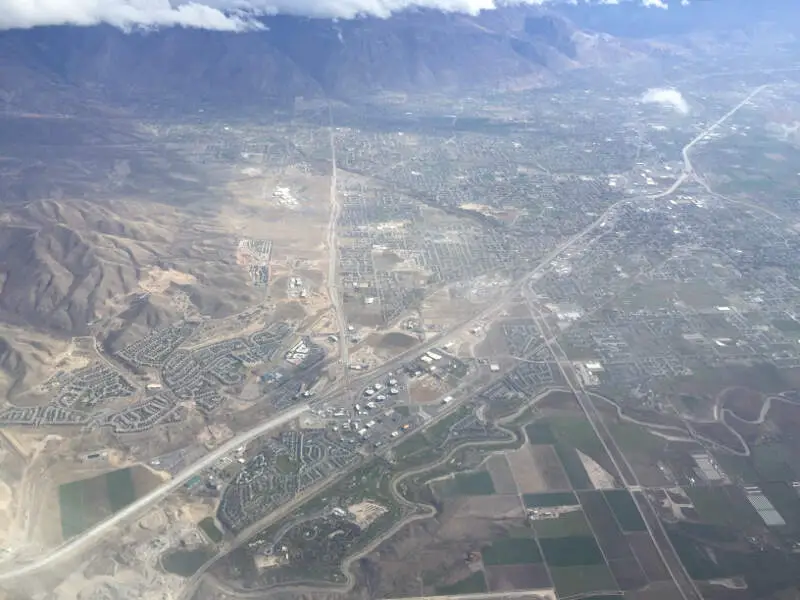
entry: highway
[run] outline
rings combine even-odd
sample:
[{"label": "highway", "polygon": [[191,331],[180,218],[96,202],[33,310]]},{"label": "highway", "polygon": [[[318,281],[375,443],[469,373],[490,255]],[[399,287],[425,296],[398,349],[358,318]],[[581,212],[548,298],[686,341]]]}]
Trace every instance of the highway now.
[{"label": "highway", "polygon": [[566,353],[550,329],[550,325],[529,298],[529,309],[542,337],[546,340],[549,351],[582,410],[615,469],[623,487],[629,491],[643,516],[646,528],[660,557],[676,586],[683,600],[702,600],[702,596],[691,578],[687,574],[658,517],[653,511],[648,500],[641,496],[642,487],[635,472],[607,428],[599,412],[584,388],[582,383]]},{"label": "highway", "polygon": [[183,485],[190,479],[239,447],[253,439],[281,426],[298,417],[310,407],[307,403],[293,408],[245,432],[234,437],[176,475],[170,480],[80,535],[66,542],[46,555],[12,569],[0,572],[0,581],[6,581],[34,573],[53,566],[61,561],[66,560],[95,542],[126,521],[138,515],[146,509]]},{"label": "highway", "polygon": [[682,149],[682,155],[684,162],[684,173],[690,174],[694,172],[689,157],[689,152],[693,147],[726,121],[747,104],[757,95],[770,85],[762,85],[754,90],[744,99],[719,119],[704,130]]},{"label": "highway", "polygon": [[681,153],[684,165],[682,173],[670,187],[665,191],[652,196],[653,199],[669,196],[691,177],[696,176],[691,162],[689,154],[693,147],[704,139],[747,104],[758,94],[769,86],[764,84],[755,89],[744,99],[716,121],[707,127],[688,143],[683,148]]},{"label": "highway", "polygon": [[[661,521],[646,498],[641,493],[642,487],[635,472],[607,428],[599,412],[586,391],[570,360],[558,341],[558,336],[553,334],[548,323],[525,289],[525,297],[534,321],[554,360],[617,472],[625,489],[629,490],[642,515],[648,532],[663,562],[683,599],[688,600],[701,600],[702,596],[694,582],[688,575],[668,537]],[[723,116],[702,131],[683,147],[681,154],[684,162],[683,172],[667,190],[649,198],[654,199],[665,197],[673,193],[686,181],[695,175],[690,158],[690,152],[695,145],[705,138],[742,108],[754,97],[768,86],[764,85],[757,88]]]},{"label": "highway", "polygon": [[[302,404],[276,416],[236,436],[182,471],[169,481],[102,522],[43,556],[15,568],[0,572],[0,582],[37,572],[65,560],[99,540],[117,526],[138,514],[173,491],[241,445],[289,422],[310,408],[310,404]],[[636,201],[638,198],[623,198],[609,206],[597,219],[569,238],[541,259],[537,266],[508,290],[501,298],[472,318],[436,336],[427,342],[406,352],[367,374],[363,378],[376,378],[391,370],[409,355],[417,355],[433,347],[445,337],[487,317],[502,307],[538,275],[546,271],[553,260],[597,229],[605,226],[607,220],[619,206]],[[334,132],[331,124],[332,173],[331,178],[331,216],[328,227],[328,240],[330,256],[328,289],[340,328],[340,354],[345,374],[344,391],[349,395],[346,340],[346,326],[336,283],[337,256],[336,224],[341,208],[337,198]],[[652,199],[664,197],[672,193],[694,173],[689,156],[691,149],[744,106],[768,85],[758,87],[731,110],[699,134],[683,148],[684,171],[668,190],[648,197]],[[338,393],[337,389],[316,400],[316,405]],[[557,352],[555,356],[557,363],[562,364]],[[605,436],[598,434],[601,440],[608,437],[607,431]],[[614,454],[609,449],[609,455],[614,461]],[[543,334],[544,338],[549,340],[551,336]],[[571,378],[565,374],[567,381]]]},{"label": "highway", "polygon": [[331,156],[330,197],[330,214],[327,229],[328,271],[326,284],[331,307],[337,320],[338,336],[339,362],[341,363],[343,379],[343,389],[346,396],[350,398],[349,379],[349,350],[347,336],[347,324],[338,283],[338,246],[337,225],[341,212],[341,204],[338,197],[337,180],[337,165],[335,139],[335,132],[330,104],[328,108],[329,122],[329,139]]},{"label": "highway", "polygon": [[[310,408],[310,404],[306,403],[278,415],[259,425],[236,436],[177,475],[173,479],[139,499],[121,511],[78,536],[58,547],[48,554],[15,568],[0,572],[0,582],[27,575],[54,565],[85,549],[100,539],[112,529],[138,514],[150,505],[162,499],[194,476],[243,444],[289,422]],[[436,346],[443,338],[486,318],[499,309],[537,275],[545,271],[554,259],[599,227],[603,226],[613,210],[630,199],[624,199],[613,204],[592,223],[543,257],[536,267],[514,285],[497,301],[470,319],[436,336],[423,344],[408,351],[364,375],[364,379],[377,378],[394,369],[409,355],[418,355]],[[342,391],[338,388],[315,400],[314,404],[319,405]]]}]

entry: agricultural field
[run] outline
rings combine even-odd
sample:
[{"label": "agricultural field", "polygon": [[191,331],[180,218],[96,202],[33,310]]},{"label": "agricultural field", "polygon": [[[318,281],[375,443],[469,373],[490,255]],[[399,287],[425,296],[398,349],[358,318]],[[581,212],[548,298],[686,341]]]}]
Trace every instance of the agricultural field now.
[{"label": "agricultural field", "polygon": [[617,521],[624,532],[642,531],[646,531],[646,526],[636,505],[630,493],[626,490],[608,490],[603,492],[603,496],[610,507]]},{"label": "agricultural field", "polygon": [[[407,594],[495,593],[553,588],[560,597],[572,596],[622,598],[624,594],[668,586],[670,578],[631,492],[617,487],[611,462],[587,420],[565,411],[545,414],[540,420],[523,425],[520,447],[492,451],[477,469],[442,475],[438,467],[430,487],[437,515],[428,522],[414,522],[376,550],[380,558],[369,562],[370,569],[380,569],[379,581],[393,581],[393,593],[407,581],[424,581],[423,589],[409,584]],[[602,471],[607,478],[598,478],[597,471]]]},{"label": "agricultural field", "polygon": [[77,535],[120,510],[161,483],[160,478],[145,467],[135,466],[113,471],[90,478],[62,484],[59,488],[59,503],[63,540]]},{"label": "agricultural field", "polygon": [[[687,448],[655,440],[650,433],[612,422],[625,439],[626,452],[640,450],[670,466],[651,475],[656,483],[633,492],[622,487],[613,463],[588,421],[569,407],[545,407],[489,431],[497,442],[487,444],[487,436],[468,438],[453,434],[451,429],[473,409],[464,407],[422,434],[409,436],[384,460],[370,462],[297,510],[297,525],[283,532],[280,542],[291,549],[291,561],[253,576],[258,585],[288,584],[309,575],[336,584],[345,580],[339,566],[342,560],[361,548],[366,553],[355,563],[356,575],[376,582],[373,597],[406,597],[552,590],[561,598],[669,600],[680,596],[671,577],[680,560],[707,598],[728,600],[724,591],[737,588],[732,600],[761,598],[755,592],[783,590],[800,572],[800,561],[785,550],[800,533],[797,489],[783,483],[764,483],[760,488],[786,520],[780,527],[766,527],[749,501],[742,486],[723,476],[712,485],[688,484],[699,468]],[[364,532],[340,515],[330,514],[331,505],[344,507],[368,497],[386,506],[388,513]],[[277,525],[253,542],[262,546],[273,544]],[[672,555],[661,555],[668,541],[675,547],[677,559]],[[678,473],[682,485],[670,481],[665,472]],[[656,512],[639,511],[648,503]],[[771,588],[766,574],[777,582]],[[740,584],[746,584],[749,595],[743,593]],[[392,528],[387,538],[378,537]]]},{"label": "agricultural field", "polygon": [[[784,482],[773,482],[750,487],[749,492],[739,485],[695,486],[667,491],[657,496],[669,538],[688,574],[709,597],[726,597],[724,585],[736,585],[738,598],[766,598],[783,589],[797,586],[800,581],[800,555],[793,550],[800,539],[800,496],[794,487]],[[766,501],[778,515],[778,521],[768,524],[748,499],[748,493],[761,495],[758,505],[762,507]]]},{"label": "agricultural field", "polygon": [[531,520],[531,524],[534,531],[539,539],[557,538],[568,536],[586,536],[592,534],[591,528],[583,511],[579,509],[575,509],[560,513],[557,517]]},{"label": "agricultural field", "polygon": [[481,556],[484,566],[490,566],[524,564],[541,563],[542,557],[539,546],[533,536],[528,537],[513,537],[494,541],[481,549]]},{"label": "agricultural field", "polygon": [[488,591],[486,582],[482,571],[477,571],[451,584],[444,584],[436,587],[436,595],[456,595],[480,593],[484,593]]},{"label": "agricultural field", "polygon": [[491,591],[496,592],[530,589],[537,589],[550,587],[550,582],[538,542],[531,533],[527,532],[518,537],[513,537],[496,540],[481,549],[481,557],[488,586]]},{"label": "agricultural field", "polygon": [[548,416],[525,427],[526,436],[533,455],[543,474],[539,478],[548,484],[537,489],[527,489],[522,491],[529,492],[572,489],[581,490],[602,489],[616,487],[619,479],[611,461],[602,444],[589,423],[583,415],[568,413]]},{"label": "agricultural field", "polygon": [[[489,593],[552,587],[560,597],[593,595],[599,598],[670,598],[672,581],[635,500],[628,490],[619,488],[613,465],[587,420],[565,411],[546,414],[538,420],[523,427],[524,441],[520,447],[495,453],[486,460],[478,471],[458,474],[433,484],[434,495],[440,499],[437,518],[444,526],[450,509],[463,513],[470,509],[471,538],[458,545],[464,557],[480,554],[480,564],[470,563],[469,583],[481,581],[474,572],[479,565]],[[669,450],[648,433],[625,429],[627,448],[648,448],[654,455],[669,456]],[[524,512],[527,534],[521,536],[519,512],[511,506],[515,499]],[[501,513],[514,519],[513,529],[507,529],[508,521],[500,528],[496,519]],[[691,501],[682,494],[686,510],[691,510]],[[453,521],[439,529],[450,533]],[[483,521],[493,512],[496,516],[493,523]],[[478,500],[484,512],[482,517],[477,514]]]},{"label": "agricultural field", "polygon": [[553,492],[550,493],[523,494],[522,498],[526,508],[550,508],[566,506],[579,506],[579,502],[574,492]]},{"label": "agricultural field", "polygon": [[462,473],[458,473],[447,479],[440,481],[436,486],[436,494],[441,497],[466,496],[480,496],[491,495],[495,493],[492,477],[486,470],[477,471]]}]

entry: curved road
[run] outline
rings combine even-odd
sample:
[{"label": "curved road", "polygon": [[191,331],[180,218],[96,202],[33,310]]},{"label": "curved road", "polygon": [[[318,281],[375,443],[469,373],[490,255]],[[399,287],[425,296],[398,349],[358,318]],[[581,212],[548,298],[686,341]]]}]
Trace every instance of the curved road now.
[{"label": "curved road", "polygon": [[31,562],[0,573],[0,581],[6,581],[33,573],[52,566],[76,553],[95,542],[125,521],[133,517],[184,484],[190,479],[212,465],[224,456],[230,453],[243,444],[296,418],[309,408],[309,404],[303,404],[267,421],[252,429],[234,437],[179,473],[175,477],[134,502],[79,536],[63,544],[50,553]]}]

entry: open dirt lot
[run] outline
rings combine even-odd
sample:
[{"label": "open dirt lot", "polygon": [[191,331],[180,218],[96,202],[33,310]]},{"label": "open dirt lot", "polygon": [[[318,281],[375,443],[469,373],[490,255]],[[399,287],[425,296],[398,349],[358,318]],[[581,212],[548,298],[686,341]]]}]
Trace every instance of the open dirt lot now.
[{"label": "open dirt lot", "polygon": [[387,512],[387,509],[382,505],[369,501],[365,501],[360,503],[348,506],[347,510],[352,515],[355,522],[359,527],[364,528],[368,526],[381,516]]},{"label": "open dirt lot", "polygon": [[441,396],[446,393],[448,389],[444,383],[427,375],[421,379],[414,380],[409,386],[409,396],[412,404],[430,404],[438,401]]},{"label": "open dirt lot", "polygon": [[439,518],[439,528],[436,534],[439,539],[456,540],[473,539],[486,540],[491,539],[496,532],[497,521],[501,521],[523,525],[525,518],[525,512],[517,495],[488,495],[460,498],[445,502],[443,509]]}]

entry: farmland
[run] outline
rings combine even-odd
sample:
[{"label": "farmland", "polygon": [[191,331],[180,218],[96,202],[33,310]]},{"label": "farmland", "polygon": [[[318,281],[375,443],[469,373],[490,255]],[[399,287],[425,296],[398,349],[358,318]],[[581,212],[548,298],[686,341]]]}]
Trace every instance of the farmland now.
[{"label": "farmland", "polygon": [[548,538],[558,538],[566,536],[584,536],[591,535],[591,529],[589,524],[583,511],[579,510],[560,513],[558,517],[554,518],[539,519],[532,521],[532,526],[537,536],[540,540]]},{"label": "farmland", "polygon": [[[669,578],[631,494],[625,489],[596,489],[580,455],[613,470],[607,455],[586,421],[572,411],[546,412],[536,420],[521,423],[518,446],[501,449],[485,448],[486,456],[478,468],[442,475],[437,467],[429,484],[432,496],[437,499],[435,518],[428,522],[414,522],[375,549],[381,560],[365,558],[370,569],[391,570],[394,590],[407,589],[406,594],[420,594],[419,584],[403,583],[424,579],[422,593],[453,594],[460,590],[500,592],[554,588],[560,596],[582,595],[613,596],[620,591],[642,590]],[[642,566],[635,553],[642,549],[644,557]]]},{"label": "farmland", "polygon": [[[678,593],[672,580],[675,570],[684,568],[703,590],[718,591],[716,581],[745,581],[754,589],[771,590],[766,578],[747,565],[754,552],[744,537],[785,544],[797,530],[799,520],[790,514],[798,495],[788,485],[764,484],[764,491],[787,516],[786,526],[768,532],[740,487],[723,478],[717,485],[645,486],[633,492],[620,486],[614,465],[588,422],[569,405],[522,413],[518,420],[487,428],[488,435],[453,436],[451,428],[469,416],[471,407],[462,407],[422,435],[408,435],[385,461],[369,461],[322,496],[304,504],[296,518],[311,519],[283,536],[281,544],[302,549],[302,561],[314,561],[313,575],[335,585],[345,580],[337,565],[358,548],[365,552],[353,569],[381,581],[375,596],[447,595],[552,590],[560,597],[581,597],[671,600]],[[389,508],[364,536],[340,517],[324,516],[332,498],[340,507],[368,498]],[[648,435],[625,430],[628,448],[642,447],[674,462],[686,482],[694,471],[683,446],[674,454]],[[773,562],[758,567],[785,586],[798,562],[782,552],[761,549]],[[290,562],[258,575],[273,585],[288,583],[308,575]],[[394,524],[401,523],[385,540],[367,545]],[[670,542],[677,552],[664,562],[663,547]],[[271,543],[267,532],[261,534],[256,544]],[[732,534],[733,527],[745,525],[742,534]],[[646,503],[658,512],[639,511]],[[336,543],[324,541],[334,534]]]},{"label": "farmland", "polygon": [[59,488],[59,502],[61,517],[62,535],[65,540],[80,533],[123,508],[154,487],[160,482],[159,478],[144,467],[136,466],[113,471],[90,478],[62,484]]},{"label": "farmland", "polygon": [[482,558],[484,566],[503,565],[508,565],[538,563],[542,561],[542,557],[536,540],[532,537],[520,537],[516,538],[512,537],[495,541],[484,547],[481,551]]},{"label": "farmland", "polygon": [[444,481],[438,486],[439,492],[442,496],[460,496],[493,495],[495,491],[491,476],[487,471],[477,471],[476,472],[462,473],[455,474],[452,478]]},{"label": "farmland", "polygon": [[573,506],[579,504],[577,497],[573,492],[554,492],[550,493],[528,494],[523,494],[523,499],[524,503],[527,508],[544,508],[564,506]]}]

